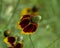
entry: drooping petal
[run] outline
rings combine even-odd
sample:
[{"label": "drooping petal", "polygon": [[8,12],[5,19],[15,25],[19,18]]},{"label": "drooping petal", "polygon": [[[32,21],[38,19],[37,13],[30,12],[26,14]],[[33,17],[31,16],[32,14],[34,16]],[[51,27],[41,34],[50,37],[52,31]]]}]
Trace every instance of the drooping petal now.
[{"label": "drooping petal", "polygon": [[37,27],[37,23],[36,25],[32,24],[29,25],[22,30],[26,33],[32,33],[36,31]]},{"label": "drooping petal", "polygon": [[14,48],[23,48],[23,44],[19,43],[18,42]]},{"label": "drooping petal", "polygon": [[28,25],[26,28],[25,27],[23,31],[26,32],[31,32],[33,27],[33,24]]},{"label": "drooping petal", "polygon": [[14,46],[14,44],[16,40],[16,38],[14,37],[8,36],[10,37],[6,37],[4,40],[5,43],[9,45]]},{"label": "drooping petal", "polygon": [[22,16],[21,21],[24,19],[29,18],[30,18],[30,15],[23,15],[23,18]]},{"label": "drooping petal", "polygon": [[4,41],[5,43],[10,45],[10,43],[8,41],[8,37],[4,38]]},{"label": "drooping petal", "polygon": [[33,28],[32,32],[35,32],[38,26],[37,22],[36,24],[33,24]]},{"label": "drooping petal", "polygon": [[14,46],[15,38],[13,37],[8,37],[8,42],[13,46]]},{"label": "drooping petal", "polygon": [[22,27],[20,28],[23,28],[29,24],[30,20],[29,19],[25,19],[23,20],[18,24]]}]

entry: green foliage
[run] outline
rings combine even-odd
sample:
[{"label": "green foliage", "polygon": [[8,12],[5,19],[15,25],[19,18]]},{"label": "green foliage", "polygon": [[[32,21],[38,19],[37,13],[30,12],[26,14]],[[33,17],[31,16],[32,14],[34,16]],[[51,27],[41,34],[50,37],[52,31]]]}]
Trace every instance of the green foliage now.
[{"label": "green foliage", "polygon": [[[31,7],[35,5],[37,5],[39,8],[40,9],[39,12],[42,18],[40,22],[39,21],[39,26],[37,30],[34,34],[31,35],[32,41],[35,48],[60,48],[60,0],[0,0],[0,48],[7,48],[7,45],[3,42],[4,36],[3,34],[6,29],[9,29],[11,31],[11,35],[15,36],[19,36],[21,34],[19,34],[21,30],[20,31],[17,27],[17,24],[21,16],[20,17],[22,9],[26,7]],[[23,35],[24,39],[23,46],[24,44],[24,48],[34,48],[32,46],[32,42],[31,44],[29,37],[27,35]]]}]

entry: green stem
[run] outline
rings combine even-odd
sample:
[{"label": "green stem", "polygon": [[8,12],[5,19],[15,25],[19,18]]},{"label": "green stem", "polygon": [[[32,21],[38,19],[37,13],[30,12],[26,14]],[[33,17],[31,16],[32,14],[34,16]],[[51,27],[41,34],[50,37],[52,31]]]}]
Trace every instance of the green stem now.
[{"label": "green stem", "polygon": [[34,48],[35,48],[33,42],[31,38],[31,35],[29,35],[29,38],[33,47]]},{"label": "green stem", "polygon": [[0,4],[1,2],[0,7],[0,17],[2,13],[2,12],[3,0],[0,0]]},{"label": "green stem", "polygon": [[4,28],[4,29],[8,29],[7,28],[11,22],[16,12],[16,10],[20,2],[20,0],[18,0],[17,5],[16,3],[16,7],[14,7],[13,13],[8,22]]},{"label": "green stem", "polygon": [[56,41],[60,39],[59,37],[56,39],[45,48],[47,48],[51,47]]}]

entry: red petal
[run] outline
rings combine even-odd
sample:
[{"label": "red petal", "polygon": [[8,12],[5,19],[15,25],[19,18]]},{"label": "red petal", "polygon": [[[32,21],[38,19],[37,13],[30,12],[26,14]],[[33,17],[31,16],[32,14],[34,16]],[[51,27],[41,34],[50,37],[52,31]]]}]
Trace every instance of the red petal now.
[{"label": "red petal", "polygon": [[25,19],[26,18],[30,18],[30,15],[24,15],[21,20]]},{"label": "red petal", "polygon": [[29,24],[30,20],[29,19],[25,19],[23,20],[18,24],[22,27],[20,28],[23,28]]},{"label": "red petal", "polygon": [[13,46],[14,46],[15,38],[13,37],[8,37],[8,42]]},{"label": "red petal", "polygon": [[19,43],[17,44],[16,45],[14,48],[23,48],[23,45]]},{"label": "red petal", "polygon": [[38,26],[38,24],[34,24],[33,27],[33,31],[35,32]]},{"label": "red petal", "polygon": [[32,31],[32,33],[36,31],[37,27],[37,25],[31,24],[29,25],[26,27],[25,27],[23,31],[26,33],[29,32],[27,33],[31,33]]}]

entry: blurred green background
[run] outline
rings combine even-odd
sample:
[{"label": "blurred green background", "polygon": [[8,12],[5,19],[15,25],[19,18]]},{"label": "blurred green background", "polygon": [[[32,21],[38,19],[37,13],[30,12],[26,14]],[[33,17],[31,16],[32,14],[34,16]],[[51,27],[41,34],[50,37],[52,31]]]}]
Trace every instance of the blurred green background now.
[{"label": "blurred green background", "polygon": [[[17,27],[17,23],[19,19],[21,16],[20,17],[21,13],[21,10],[26,7],[31,7],[35,5],[38,5],[40,9],[39,12],[41,16],[42,17],[40,23],[39,21],[39,26],[35,34],[32,34],[31,37],[35,48],[60,48],[60,0],[0,0],[0,48],[7,48],[7,45],[3,42],[4,36],[3,34],[6,29],[9,29],[11,33],[11,35],[16,36],[21,35],[19,34],[21,30],[20,31]],[[23,35],[24,39],[23,38],[24,42],[23,41],[24,48],[33,48],[29,38],[27,35]]]}]

